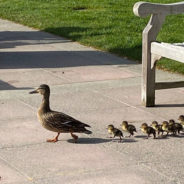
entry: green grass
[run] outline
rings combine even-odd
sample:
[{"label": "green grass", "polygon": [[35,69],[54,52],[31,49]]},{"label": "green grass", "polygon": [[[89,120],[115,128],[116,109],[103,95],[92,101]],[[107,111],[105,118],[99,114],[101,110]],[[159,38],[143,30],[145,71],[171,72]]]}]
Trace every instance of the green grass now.
[{"label": "green grass", "polygon": [[[0,17],[6,19],[7,19],[32,27],[52,33],[69,38],[75,41],[77,41],[85,45],[92,46],[99,49],[107,51],[135,60],[140,61],[141,59],[141,37],[142,31],[148,22],[149,18],[140,18],[135,16],[132,11],[133,6],[137,0],[0,0]],[[184,15],[175,15],[173,16],[168,16],[162,29],[158,36],[158,41],[173,42],[183,42],[184,38]],[[158,67],[177,72],[184,73],[184,65],[182,64],[165,59],[158,62]],[[150,2],[159,2],[166,3],[181,2],[176,0],[147,0]]]}]

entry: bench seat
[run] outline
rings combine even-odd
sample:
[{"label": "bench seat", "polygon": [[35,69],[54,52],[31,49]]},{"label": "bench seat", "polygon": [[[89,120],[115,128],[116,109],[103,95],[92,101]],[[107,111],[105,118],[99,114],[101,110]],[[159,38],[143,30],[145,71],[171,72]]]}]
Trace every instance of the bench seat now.
[{"label": "bench seat", "polygon": [[152,42],[151,45],[151,53],[154,54],[171,59],[184,63],[184,43],[177,43],[173,44],[161,42],[162,43],[156,42]]}]

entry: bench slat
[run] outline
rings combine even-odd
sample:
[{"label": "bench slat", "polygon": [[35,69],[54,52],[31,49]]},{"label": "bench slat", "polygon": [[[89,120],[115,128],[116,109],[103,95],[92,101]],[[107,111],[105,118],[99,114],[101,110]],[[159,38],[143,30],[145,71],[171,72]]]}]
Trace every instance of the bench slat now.
[{"label": "bench slat", "polygon": [[184,81],[178,81],[176,82],[159,82],[155,83],[155,90],[166,89],[173,88],[177,88],[184,87]]},{"label": "bench slat", "polygon": [[179,45],[179,44],[177,45],[165,43],[152,42],[151,45],[151,53],[164,57],[178,61],[184,63],[184,46]]}]

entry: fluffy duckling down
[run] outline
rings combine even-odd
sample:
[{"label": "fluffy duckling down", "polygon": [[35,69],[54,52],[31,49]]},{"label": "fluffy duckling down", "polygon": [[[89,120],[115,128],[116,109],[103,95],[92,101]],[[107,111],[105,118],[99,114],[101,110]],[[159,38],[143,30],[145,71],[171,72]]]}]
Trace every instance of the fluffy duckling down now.
[{"label": "fluffy duckling down", "polygon": [[[118,137],[120,138],[120,143],[122,141],[123,133],[121,132],[122,131],[114,127],[115,126],[111,124],[109,125],[108,125],[107,129],[109,134],[114,136],[113,137],[113,138]],[[111,136],[110,138],[112,138]]]},{"label": "fluffy duckling down", "polygon": [[147,123],[143,123],[140,128],[141,128],[141,131],[146,134],[147,134],[147,138],[149,138],[149,137],[152,133],[155,140],[156,136],[156,132],[152,127],[148,126],[148,124]]},{"label": "fluffy duckling down", "polygon": [[180,115],[178,119],[180,124],[182,125],[182,126],[184,130],[184,115]]},{"label": "fluffy duckling down", "polygon": [[163,131],[167,133],[168,136],[169,133],[176,134],[176,131],[174,126],[172,122],[168,123],[170,122],[164,121],[162,123],[162,127]]},{"label": "fluffy duckling down", "polygon": [[179,134],[181,130],[182,132],[183,130],[183,126],[179,123],[177,123],[172,119],[169,120],[169,125],[173,126],[173,128],[175,131],[175,132]]},{"label": "fluffy duckling down", "polygon": [[158,124],[158,122],[157,121],[153,121],[151,125],[152,128],[155,129],[155,130],[158,134],[159,136],[161,132],[162,134],[162,136],[164,131],[162,129],[162,125]]},{"label": "fluffy duckling down", "polygon": [[132,136],[134,136],[134,132],[138,132],[136,131],[136,127],[134,125],[130,124],[129,125],[127,121],[123,121],[121,125],[123,131],[125,131],[129,133],[130,134],[129,137]]}]

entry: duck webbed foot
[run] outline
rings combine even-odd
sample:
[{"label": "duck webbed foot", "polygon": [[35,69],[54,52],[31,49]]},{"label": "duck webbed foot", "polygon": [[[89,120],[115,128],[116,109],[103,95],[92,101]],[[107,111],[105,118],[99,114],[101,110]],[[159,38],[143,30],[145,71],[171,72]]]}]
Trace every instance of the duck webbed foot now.
[{"label": "duck webbed foot", "polygon": [[121,135],[120,138],[119,143],[123,142],[122,141]]},{"label": "duck webbed foot", "polygon": [[54,143],[58,141],[58,138],[60,134],[59,132],[56,137],[53,139],[47,139],[47,142],[53,142]]},{"label": "duck webbed foot", "polygon": [[72,133],[71,132],[71,136],[74,138],[74,142],[77,143],[78,137],[78,136]]}]

